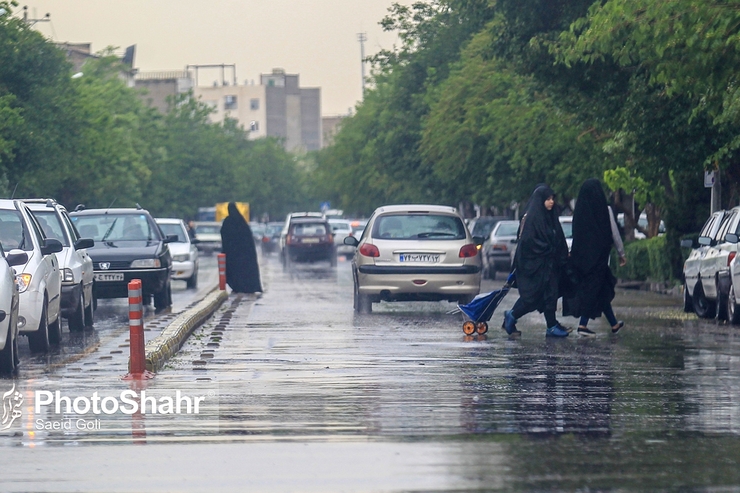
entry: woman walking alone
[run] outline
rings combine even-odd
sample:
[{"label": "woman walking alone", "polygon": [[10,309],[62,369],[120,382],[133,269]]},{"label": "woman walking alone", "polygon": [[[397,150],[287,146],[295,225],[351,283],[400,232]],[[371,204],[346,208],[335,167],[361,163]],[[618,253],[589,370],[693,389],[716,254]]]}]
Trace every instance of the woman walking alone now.
[{"label": "woman walking alone", "polygon": [[247,293],[262,292],[261,282],[256,249],[251,229],[233,201],[228,204],[228,216],[224,219],[221,229],[222,249],[226,256],[226,280],[234,293]]},{"label": "woman walking alone", "polygon": [[611,326],[612,333],[616,333],[624,326],[623,322],[617,320],[612,309],[611,302],[615,295],[616,280],[609,266],[609,258],[612,246],[615,246],[619,255],[619,262],[622,266],[627,263],[620,235],[611,209],[608,205],[600,181],[596,179],[589,179],[584,182],[580,189],[573,215],[573,240],[570,256],[570,261],[578,280],[573,296],[563,299],[563,314],[580,318],[579,325],[577,330],[580,335],[591,336],[595,334],[588,326],[589,319],[599,318],[603,313]]},{"label": "woman walking alone", "polygon": [[519,293],[519,298],[512,309],[505,312],[503,327],[510,336],[520,334],[516,327],[517,320],[526,314],[535,310],[544,314],[547,328],[546,333],[547,337],[567,337],[569,333],[558,321],[555,316],[558,296],[558,283],[560,270],[567,259],[568,251],[565,238],[555,210],[555,194],[548,186],[542,185],[535,189],[522,222],[521,232],[515,256],[516,282]]}]

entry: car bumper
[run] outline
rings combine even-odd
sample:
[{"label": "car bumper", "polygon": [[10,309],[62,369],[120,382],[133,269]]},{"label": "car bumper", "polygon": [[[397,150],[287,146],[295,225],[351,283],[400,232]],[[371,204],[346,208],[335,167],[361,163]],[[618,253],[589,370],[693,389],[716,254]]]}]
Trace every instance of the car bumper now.
[{"label": "car bumper", "polygon": [[62,285],[60,304],[61,313],[63,317],[68,317],[77,310],[80,298],[81,285],[77,284],[71,285]]},{"label": "car bumper", "polygon": [[19,332],[23,333],[36,332],[39,328],[39,324],[43,310],[42,306],[44,298],[43,293],[36,291],[27,290],[19,295]]},{"label": "car bumper", "polygon": [[108,274],[123,273],[124,277],[123,281],[102,281],[96,280],[94,287],[94,293],[97,298],[123,298],[128,297],[128,284],[131,280],[138,279],[142,280],[142,291],[144,295],[150,295],[160,291],[166,284],[169,277],[170,269],[142,269],[140,270],[110,271],[95,271],[95,274],[103,273]]},{"label": "car bumper", "polygon": [[347,245],[341,244],[343,245],[338,245],[336,246],[337,254],[342,255],[354,255],[355,251],[356,251],[356,247],[351,245]]},{"label": "car bumper", "polygon": [[357,274],[359,293],[370,296],[373,301],[388,300],[386,301],[443,300],[456,301],[470,296],[479,294],[481,278],[480,267],[476,265],[438,268],[424,267],[404,267],[376,266],[369,265],[360,267]]},{"label": "car bumper", "polygon": [[195,261],[185,261],[183,262],[173,262],[172,266],[171,279],[190,279],[195,271]]},{"label": "car bumper", "polygon": [[492,254],[488,255],[487,259],[488,267],[498,271],[507,271],[511,269],[511,256],[508,252],[504,254]]},{"label": "car bumper", "polygon": [[207,253],[212,253],[218,251],[219,253],[222,249],[222,242],[200,242],[196,244],[196,248],[200,251]]},{"label": "car bumper", "polygon": [[292,261],[310,261],[329,260],[335,254],[333,245],[311,245],[309,246],[303,245],[299,247],[295,246],[290,246],[286,247],[286,252]]}]

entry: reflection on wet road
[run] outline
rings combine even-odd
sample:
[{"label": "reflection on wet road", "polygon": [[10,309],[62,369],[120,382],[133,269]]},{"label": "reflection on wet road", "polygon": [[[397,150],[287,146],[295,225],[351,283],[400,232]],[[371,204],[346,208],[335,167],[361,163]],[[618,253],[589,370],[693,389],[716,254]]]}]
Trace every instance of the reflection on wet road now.
[{"label": "reflection on wet road", "polygon": [[[453,307],[447,303],[376,304],[369,315],[353,314],[350,263],[341,261],[335,270],[322,264],[297,264],[284,271],[275,257],[263,259],[264,296],[232,296],[211,319],[194,334],[177,357],[145,388],[156,396],[178,389],[207,396],[209,406],[201,416],[105,416],[101,430],[76,434],[47,433],[42,442],[50,444],[71,442],[178,443],[186,450],[196,442],[403,443],[415,447],[421,456],[434,447],[435,476],[446,488],[464,490],[573,490],[577,489],[646,491],[717,486],[740,488],[740,329],[681,313],[678,299],[648,293],[620,291],[614,304],[617,316],[628,323],[621,333],[613,336],[604,320],[593,322],[596,338],[545,339],[542,315],[531,314],[519,321],[522,339],[510,340],[500,328],[502,313],[517,301],[514,290],[494,314],[488,335],[465,337],[460,316],[446,313]],[[88,394],[102,385],[117,391],[127,388],[120,380],[91,378],[90,374],[62,372],[57,387]],[[500,283],[485,281],[483,290],[495,289]],[[286,457],[299,452],[286,445]]]}]

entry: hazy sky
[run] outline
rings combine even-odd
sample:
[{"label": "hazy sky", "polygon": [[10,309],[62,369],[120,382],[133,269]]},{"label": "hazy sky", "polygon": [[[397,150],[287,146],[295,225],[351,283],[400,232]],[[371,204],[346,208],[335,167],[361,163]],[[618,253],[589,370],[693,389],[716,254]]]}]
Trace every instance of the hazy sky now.
[{"label": "hazy sky", "polygon": [[[37,23],[34,29],[58,42],[91,42],[93,51],[97,52],[108,46],[123,48],[133,44],[137,45],[135,65],[140,71],[183,70],[187,64],[236,64],[236,73],[239,84],[249,79],[259,83],[259,74],[271,72],[273,68],[284,68],[286,72],[299,74],[301,87],[322,87],[322,114],[327,115],[346,114],[361,98],[360,46],[356,33],[366,32],[365,54],[369,55],[384,47],[389,49],[398,41],[394,33],[384,33],[378,23],[385,15],[393,0],[39,0],[21,1],[14,14],[21,15],[23,5],[28,5],[29,18],[41,18],[48,12],[52,22]],[[220,71],[199,71],[200,85],[209,84],[220,77]],[[410,4],[411,0],[395,0],[402,4]]]}]

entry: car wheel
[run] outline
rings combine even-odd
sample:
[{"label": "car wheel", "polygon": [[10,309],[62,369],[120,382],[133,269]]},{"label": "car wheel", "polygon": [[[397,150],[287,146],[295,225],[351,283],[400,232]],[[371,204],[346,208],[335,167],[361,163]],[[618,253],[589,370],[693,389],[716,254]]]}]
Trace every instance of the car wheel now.
[{"label": "car wheel", "polygon": [[738,306],[738,301],[735,294],[734,285],[731,285],[728,296],[727,307],[727,318],[728,322],[735,325],[740,324],[740,306]]},{"label": "car wheel", "polygon": [[194,269],[193,275],[186,281],[187,287],[189,289],[193,289],[197,287],[198,275],[198,268]]},{"label": "car wheel", "polygon": [[724,293],[718,280],[716,283],[717,303],[716,315],[719,320],[725,320],[727,315],[727,310],[729,294],[729,288],[726,288],[728,292]]},{"label": "car wheel", "polygon": [[81,288],[79,296],[77,309],[75,311],[68,319],[68,323],[70,332],[76,332],[84,330],[85,324],[85,319],[84,296],[81,285]]},{"label": "car wheel", "polygon": [[93,298],[85,309],[85,325],[88,327],[92,327],[94,323],[94,313],[96,302],[95,296]]},{"label": "car wheel", "polygon": [[44,304],[41,315],[38,329],[34,332],[29,332],[28,337],[30,350],[33,352],[47,352],[50,346],[49,337],[47,314],[46,300],[44,300]]},{"label": "car wheel", "polygon": [[49,339],[50,343],[55,345],[60,343],[62,338],[61,321],[61,317],[58,315],[56,320],[52,323],[48,323],[48,329]]},{"label": "car wheel", "polygon": [[687,286],[684,281],[683,290],[683,312],[690,313],[694,311],[693,302]]},{"label": "car wheel", "polygon": [[372,313],[372,302],[369,296],[361,294],[359,291],[359,284],[355,277],[354,286],[354,304],[355,312],[361,314],[367,314]]},{"label": "car wheel", "polygon": [[330,260],[330,266],[332,267],[336,267],[338,262],[337,255],[336,251],[332,253],[329,260]]},{"label": "car wheel", "polygon": [[693,298],[694,311],[699,318],[714,318],[716,311],[716,307],[715,303],[707,299],[704,293],[700,278],[696,284],[692,298]]},{"label": "car wheel", "polygon": [[158,292],[153,295],[154,305],[155,309],[159,310],[167,307],[171,305],[170,294],[169,292],[170,284],[168,281],[165,286]]},{"label": "car wheel", "polygon": [[5,347],[0,352],[0,372],[7,374],[11,373],[16,369],[17,361],[17,336],[13,338],[13,323],[12,314],[9,318]]}]

